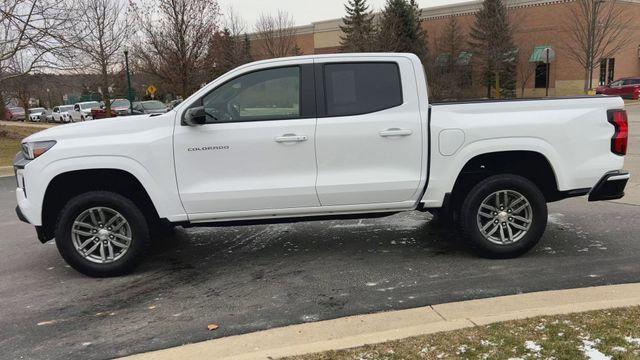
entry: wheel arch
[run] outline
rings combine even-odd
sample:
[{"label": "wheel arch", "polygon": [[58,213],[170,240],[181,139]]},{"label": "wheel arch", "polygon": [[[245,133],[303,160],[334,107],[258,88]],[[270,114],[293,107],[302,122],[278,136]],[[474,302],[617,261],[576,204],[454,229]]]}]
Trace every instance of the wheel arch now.
[{"label": "wheel arch", "polygon": [[559,190],[559,185],[558,176],[551,162],[545,155],[537,151],[525,150],[509,150],[505,151],[494,151],[476,155],[467,161],[459,172],[457,176],[451,193],[453,198],[463,198],[473,185],[481,181],[490,176],[501,174],[510,174],[522,176],[533,182],[541,191],[548,202],[556,201],[566,197],[564,193]]},{"label": "wheel arch", "polygon": [[154,221],[159,218],[157,207],[142,182],[130,172],[125,170],[112,168],[93,168],[68,171],[57,174],[47,185],[42,204],[42,228],[45,241],[53,238],[58,215],[63,206],[73,197],[89,191],[100,190],[111,191],[127,197],[140,206],[148,221]]}]

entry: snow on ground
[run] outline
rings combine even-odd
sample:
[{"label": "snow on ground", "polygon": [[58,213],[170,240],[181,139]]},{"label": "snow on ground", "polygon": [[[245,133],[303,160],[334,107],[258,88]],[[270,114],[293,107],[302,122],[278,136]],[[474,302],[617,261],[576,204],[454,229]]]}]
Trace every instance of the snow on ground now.
[{"label": "snow on ground", "polygon": [[607,356],[595,348],[598,342],[596,339],[596,341],[584,340],[583,338],[583,345],[580,349],[588,360],[611,360],[612,358],[611,356]]}]

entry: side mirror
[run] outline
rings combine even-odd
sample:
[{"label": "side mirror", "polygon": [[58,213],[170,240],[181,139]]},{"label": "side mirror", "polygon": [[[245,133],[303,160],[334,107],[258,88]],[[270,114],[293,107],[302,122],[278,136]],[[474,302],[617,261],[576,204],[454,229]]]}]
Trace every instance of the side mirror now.
[{"label": "side mirror", "polygon": [[204,124],[206,121],[206,112],[204,106],[197,106],[199,107],[194,107],[186,110],[184,117],[184,123],[189,126],[198,126]]}]

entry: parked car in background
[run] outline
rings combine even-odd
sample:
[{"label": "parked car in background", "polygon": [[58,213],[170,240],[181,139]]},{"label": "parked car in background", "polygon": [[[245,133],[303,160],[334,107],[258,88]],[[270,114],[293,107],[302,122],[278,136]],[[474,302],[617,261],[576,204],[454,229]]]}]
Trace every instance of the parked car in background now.
[{"label": "parked car in background", "polygon": [[36,107],[38,108],[32,108],[28,110],[29,112],[29,116],[28,120],[32,122],[42,122],[46,120],[46,109],[41,107]]},{"label": "parked car in background", "polygon": [[640,95],[640,77],[629,77],[616,80],[607,85],[599,86],[596,89],[596,94],[613,95],[620,96],[624,98],[631,99],[637,99]]},{"label": "parked car in background", "polygon": [[72,105],[61,105],[63,106],[54,107],[51,118],[53,122],[66,123],[72,122],[73,121],[70,112],[73,111],[74,106]]},{"label": "parked car in background", "polygon": [[92,119],[92,109],[100,109],[100,103],[96,101],[91,101],[87,102],[81,102],[74,105],[73,111],[70,112],[73,121],[84,121]]},{"label": "parked car in background", "polygon": [[175,99],[177,100],[172,100],[168,105],[168,110],[171,110],[181,103],[184,100],[180,99]]},{"label": "parked car in background", "polygon": [[[131,103],[126,99],[112,99],[111,102],[111,117],[131,115]],[[107,118],[106,109],[103,103],[100,108],[91,110],[91,115],[93,119],[98,119]]]},{"label": "parked car in background", "polygon": [[132,115],[151,114],[159,114],[166,113],[168,110],[164,103],[157,100],[152,100],[148,101],[134,102],[132,108]]},{"label": "parked car in background", "polygon": [[24,121],[25,119],[25,112],[24,108],[20,107],[7,107],[5,111],[5,119],[11,121]]}]

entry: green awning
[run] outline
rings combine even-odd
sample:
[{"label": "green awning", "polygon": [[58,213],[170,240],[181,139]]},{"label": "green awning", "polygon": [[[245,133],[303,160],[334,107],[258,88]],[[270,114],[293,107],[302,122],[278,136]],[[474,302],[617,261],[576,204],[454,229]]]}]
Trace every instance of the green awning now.
[{"label": "green awning", "polygon": [[464,51],[460,53],[456,61],[456,65],[464,66],[470,64],[473,56],[473,53],[471,52]]},{"label": "green awning", "polygon": [[540,46],[536,46],[533,51],[530,57],[529,62],[546,62],[546,57],[547,51],[545,50],[549,49],[549,60],[552,61],[555,57],[555,53],[551,46],[547,45],[544,45]]}]

